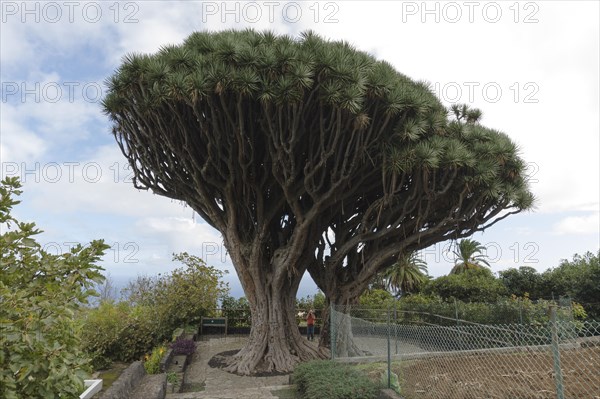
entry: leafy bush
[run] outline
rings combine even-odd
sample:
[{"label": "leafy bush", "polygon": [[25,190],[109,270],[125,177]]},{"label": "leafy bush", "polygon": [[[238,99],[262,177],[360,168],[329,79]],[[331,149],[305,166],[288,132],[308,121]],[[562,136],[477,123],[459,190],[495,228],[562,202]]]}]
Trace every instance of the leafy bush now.
[{"label": "leafy bush", "polygon": [[479,268],[477,269],[470,269],[458,274],[453,274],[439,277],[431,281],[423,288],[422,292],[427,295],[437,295],[444,299],[455,299],[467,302],[494,302],[507,295],[506,289],[502,282],[498,279],[486,268]]},{"label": "leafy bush", "polygon": [[174,355],[184,355],[189,356],[195,353],[196,347],[196,343],[192,340],[186,339],[180,336],[176,341],[171,344],[171,349],[172,347]]},{"label": "leafy bush", "polygon": [[116,361],[129,362],[140,358],[154,346],[163,341],[173,339],[172,331],[176,327],[198,321],[201,316],[209,313],[216,305],[217,298],[227,290],[226,285],[219,281],[222,272],[205,265],[201,259],[186,253],[174,255],[174,260],[182,261],[188,268],[175,269],[171,274],[158,278],[140,276],[125,289],[126,300],[118,303],[111,301],[104,301],[95,309],[88,310],[85,320],[84,334],[85,350],[94,358],[93,365],[100,366],[106,363],[106,358]]},{"label": "leafy bush", "polygon": [[90,360],[81,349],[81,324],[77,315],[81,308],[94,293],[91,287],[102,281],[101,268],[95,265],[108,247],[101,241],[94,241],[86,247],[79,245],[71,249],[69,253],[55,255],[45,252],[33,237],[40,232],[33,223],[21,223],[10,215],[13,206],[20,202],[13,198],[21,194],[19,181],[15,178],[7,178],[0,183],[0,226],[2,230],[0,237],[0,339],[0,397],[4,399],[77,397],[83,390],[83,380],[87,375]]},{"label": "leafy bush", "polygon": [[172,336],[172,340],[173,342],[177,340],[178,338],[182,336],[184,332],[184,328],[178,327],[180,328],[175,329],[173,332]]},{"label": "leafy bush", "polygon": [[92,354],[91,367],[92,365],[93,370],[107,370],[111,368],[113,361],[109,358],[100,354],[95,353],[97,354]]},{"label": "leafy bush", "polygon": [[510,268],[499,272],[500,280],[506,288],[509,294],[519,297],[524,296],[528,296],[531,298],[541,298],[544,282],[541,274],[538,273],[536,269],[532,267],[523,266],[518,268]]},{"label": "leafy bush", "polygon": [[153,349],[152,354],[144,356],[144,368],[148,374],[158,374],[160,371],[160,362],[166,352],[166,347],[162,345]]},{"label": "leafy bush", "polygon": [[223,272],[211,266],[207,266],[203,260],[193,255],[184,252],[173,256],[173,260],[183,263],[186,268],[177,268],[169,274],[158,277],[140,276],[125,289],[123,293],[131,304],[152,308],[153,312],[154,329],[161,340],[168,340],[172,338],[172,330],[183,325],[199,324],[202,316],[208,316],[216,307],[218,299],[228,291],[227,285],[220,280],[223,276]]},{"label": "leafy bush", "polygon": [[104,357],[116,361],[128,362],[139,359],[151,348],[159,342],[159,338],[154,328],[152,309],[142,306],[132,306],[124,302],[116,304],[112,302],[102,302],[98,308],[88,310],[83,330],[84,348],[94,359],[94,365],[98,367]]},{"label": "leafy bush", "polygon": [[[515,296],[504,298],[492,303],[453,301],[446,301],[439,297],[429,297],[419,294],[401,298],[396,304],[397,322],[416,324],[428,323],[446,325],[454,325],[456,317],[471,322],[483,324],[535,324],[544,325],[549,322],[549,307],[555,302],[543,300],[533,301],[526,296],[520,298]],[[557,315],[559,320],[585,319],[585,311],[578,303],[572,303],[572,306],[559,306]]]},{"label": "leafy bush", "polygon": [[194,334],[198,332],[199,327],[199,323],[197,324],[189,324],[184,327],[184,332],[187,334]]},{"label": "leafy bush", "polygon": [[301,394],[304,399],[373,399],[377,397],[379,388],[375,383],[370,381],[364,374],[346,365],[329,361],[313,361],[305,363],[299,364],[294,371],[294,380]]},{"label": "leafy bush", "polygon": [[558,267],[548,270],[542,274],[543,287],[541,291],[543,296],[547,298],[562,296],[568,297],[584,306],[590,318],[600,320],[600,303],[598,299],[600,296],[600,250],[595,253],[587,252],[582,255],[575,254],[572,260],[563,259]]},{"label": "leafy bush", "polygon": [[361,307],[367,309],[387,309],[393,307],[394,302],[394,298],[392,294],[388,291],[383,289],[374,289],[365,291],[360,297],[359,302]]},{"label": "leafy bush", "polygon": [[223,312],[223,316],[227,317],[229,327],[250,327],[251,321],[250,307],[249,303],[245,297],[241,297],[237,299],[227,295],[222,298],[221,307]]}]

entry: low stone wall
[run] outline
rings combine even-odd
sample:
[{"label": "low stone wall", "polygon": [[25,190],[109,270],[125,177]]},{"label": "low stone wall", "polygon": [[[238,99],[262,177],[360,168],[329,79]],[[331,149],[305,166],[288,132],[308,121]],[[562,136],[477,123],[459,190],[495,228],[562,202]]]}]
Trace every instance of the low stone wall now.
[{"label": "low stone wall", "polygon": [[174,355],[174,352],[172,348],[169,348],[161,360],[159,364],[159,369],[161,373],[165,373]]},{"label": "low stone wall", "polygon": [[136,361],[123,371],[117,380],[109,387],[105,393],[101,395],[100,399],[128,399],[133,392],[140,384],[143,378],[146,374],[146,372],[141,361]]},{"label": "low stone wall", "polygon": [[147,375],[145,370],[141,361],[136,361],[123,371],[119,377],[108,389],[105,393],[100,396],[100,399],[129,399],[133,398],[148,399],[164,399],[166,394],[166,374]]},{"label": "low stone wall", "polygon": [[166,395],[166,389],[167,385],[166,374],[162,373],[162,374],[149,375],[145,376],[142,383],[129,398],[132,399],[164,399]]}]

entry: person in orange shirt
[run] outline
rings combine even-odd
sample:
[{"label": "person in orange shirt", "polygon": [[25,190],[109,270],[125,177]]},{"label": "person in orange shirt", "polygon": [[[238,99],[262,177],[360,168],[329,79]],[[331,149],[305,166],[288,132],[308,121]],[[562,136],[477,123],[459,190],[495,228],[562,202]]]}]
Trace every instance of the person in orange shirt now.
[{"label": "person in orange shirt", "polygon": [[314,327],[315,319],[314,310],[309,310],[306,320],[307,322],[307,339],[310,341],[314,340]]}]

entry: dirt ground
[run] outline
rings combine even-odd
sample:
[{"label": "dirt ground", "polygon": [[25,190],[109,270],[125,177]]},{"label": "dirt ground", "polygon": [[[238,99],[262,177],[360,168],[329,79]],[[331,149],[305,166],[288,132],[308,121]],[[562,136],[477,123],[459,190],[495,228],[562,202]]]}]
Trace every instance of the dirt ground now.
[{"label": "dirt ground", "polygon": [[[554,363],[551,353],[531,351],[529,352],[484,354],[442,357],[404,361],[393,365],[392,369],[400,378],[403,396],[408,399],[469,398],[476,399],[553,399],[557,398],[554,374]],[[600,346],[561,351],[561,365],[565,398],[600,399]]]}]

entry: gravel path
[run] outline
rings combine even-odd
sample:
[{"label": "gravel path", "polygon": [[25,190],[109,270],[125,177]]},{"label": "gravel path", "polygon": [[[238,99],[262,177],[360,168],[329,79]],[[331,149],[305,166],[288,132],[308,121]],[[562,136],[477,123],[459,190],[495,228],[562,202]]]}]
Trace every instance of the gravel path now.
[{"label": "gravel path", "polygon": [[168,394],[166,399],[265,399],[278,398],[270,392],[282,388],[289,383],[289,376],[257,377],[239,376],[208,366],[209,360],[215,355],[222,352],[241,348],[246,341],[246,337],[229,337],[225,338],[214,338],[207,341],[201,341],[197,343],[197,349],[191,364],[187,368],[183,384],[198,386],[204,385],[204,391],[196,392]]}]

